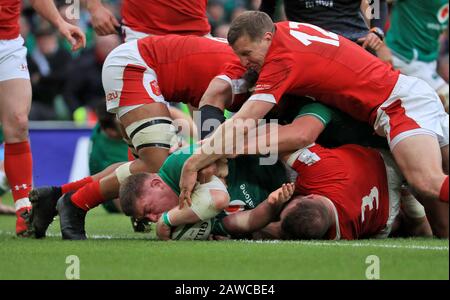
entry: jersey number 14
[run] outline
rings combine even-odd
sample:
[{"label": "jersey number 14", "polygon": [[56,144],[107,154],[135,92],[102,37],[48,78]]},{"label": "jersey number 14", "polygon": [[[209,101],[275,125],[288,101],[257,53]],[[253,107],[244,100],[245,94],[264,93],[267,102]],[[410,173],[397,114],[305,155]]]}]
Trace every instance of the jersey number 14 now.
[{"label": "jersey number 14", "polygon": [[[313,41],[331,45],[334,46],[339,47],[339,36],[332,32],[327,31],[317,26],[311,24],[305,23],[289,22],[289,27],[291,28],[290,33],[291,35],[302,43],[306,46],[309,46]],[[311,28],[318,32],[327,37],[328,38],[308,34],[302,31],[300,27],[302,26]]]}]

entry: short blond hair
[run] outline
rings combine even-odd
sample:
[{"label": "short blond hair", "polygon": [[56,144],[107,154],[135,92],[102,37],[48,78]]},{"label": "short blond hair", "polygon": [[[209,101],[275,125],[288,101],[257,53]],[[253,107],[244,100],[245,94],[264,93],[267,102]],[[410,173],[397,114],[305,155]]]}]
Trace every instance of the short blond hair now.
[{"label": "short blond hair", "polygon": [[229,44],[232,45],[241,37],[246,35],[253,41],[257,40],[262,38],[265,32],[274,32],[275,27],[273,22],[269,16],[266,13],[258,11],[247,11],[238,16],[231,24],[227,37]]}]

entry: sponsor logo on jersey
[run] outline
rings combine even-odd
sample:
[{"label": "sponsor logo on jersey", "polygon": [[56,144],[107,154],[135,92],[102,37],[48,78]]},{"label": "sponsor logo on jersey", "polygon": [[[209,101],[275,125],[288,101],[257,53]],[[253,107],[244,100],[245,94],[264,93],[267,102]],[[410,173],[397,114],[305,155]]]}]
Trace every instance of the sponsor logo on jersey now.
[{"label": "sponsor logo on jersey", "polygon": [[247,205],[251,208],[254,208],[255,206],[252,198],[250,194],[247,190],[247,188],[246,184],[242,184],[240,187],[240,189],[242,192],[245,200],[244,200]]},{"label": "sponsor logo on jersey", "polygon": [[316,163],[321,160],[320,155],[319,157],[316,153],[312,152],[308,149],[303,149],[300,153],[297,159],[298,160],[308,166],[310,166]]},{"label": "sponsor logo on jersey", "polygon": [[443,6],[443,8],[442,6],[438,12],[438,21],[442,24],[448,21],[449,15],[449,4],[448,3]]},{"label": "sponsor logo on jersey", "polygon": [[308,0],[310,1],[305,1],[305,8],[313,8],[321,6],[326,7],[333,7],[334,5],[334,0]]},{"label": "sponsor logo on jersey", "polygon": [[113,91],[115,92],[111,92],[106,95],[106,101],[111,101],[117,99],[118,97],[119,96],[117,91]]},{"label": "sponsor logo on jersey", "polygon": [[267,90],[271,89],[272,86],[271,85],[263,84],[258,84],[257,86],[256,84],[255,91],[258,91]]},{"label": "sponsor logo on jersey", "polygon": [[224,210],[227,215],[233,214],[241,211],[245,210],[246,203],[244,201],[240,200],[232,200],[227,208]]},{"label": "sponsor logo on jersey", "polygon": [[153,94],[157,96],[161,96],[161,92],[158,84],[156,80],[154,80],[150,82],[150,84]]}]

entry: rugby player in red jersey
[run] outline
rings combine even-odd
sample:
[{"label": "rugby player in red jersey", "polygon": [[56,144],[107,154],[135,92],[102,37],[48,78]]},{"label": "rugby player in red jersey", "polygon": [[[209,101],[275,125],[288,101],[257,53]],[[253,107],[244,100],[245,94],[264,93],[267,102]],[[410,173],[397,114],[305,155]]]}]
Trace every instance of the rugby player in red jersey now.
[{"label": "rugby player in red jersey", "polygon": [[[260,119],[274,106],[278,103],[283,94],[306,96],[334,107],[361,121],[369,123],[379,135],[386,136],[395,159],[409,184],[420,197],[423,204],[436,210],[443,209],[437,200],[448,203],[448,116],[434,91],[425,83],[419,79],[401,75],[347,39],[310,24],[290,22],[273,23],[266,14],[259,12],[247,12],[234,20],[228,35],[228,39],[235,52],[240,57],[243,67],[256,69],[260,74],[254,93],[233,118],[222,126],[202,147],[207,147],[209,142],[217,138],[221,139],[222,129],[233,125],[233,121],[239,119]],[[196,181],[196,175],[198,170],[225,155],[217,153],[213,155],[202,154],[193,156],[185,163],[181,183],[180,205],[190,202],[190,193]]]},{"label": "rugby player in red jersey", "polygon": [[[192,1],[188,0],[169,1],[165,0],[124,0],[121,7],[122,23],[122,29],[126,41],[137,39],[149,35],[164,35],[168,34],[191,35],[203,36],[209,34],[211,29],[206,14],[207,4],[207,0]],[[87,7],[92,16],[92,24],[97,34],[102,35],[115,34],[120,25],[113,14],[106,7],[102,5],[100,0],[88,0]]]},{"label": "rugby player in red jersey", "polygon": [[[57,208],[59,212],[63,239],[85,239],[84,220],[86,212],[103,202],[117,197],[120,185],[129,175],[139,172],[157,172],[169,153],[169,149],[176,141],[176,127],[172,123],[168,109],[168,102],[186,102],[196,107],[212,79],[226,69],[228,76],[220,76],[220,80],[224,82],[223,89],[215,94],[216,97],[234,100],[228,108],[238,105],[247,95],[242,78],[246,69],[238,64],[228,65],[232,60],[238,60],[226,41],[213,38],[192,36],[167,35],[165,36],[151,36],[123,44],[112,51],[105,61],[102,73],[108,111],[117,115],[129,144],[134,148],[139,159],[123,164],[119,163],[109,167],[109,175],[97,180],[85,183],[73,193],[70,186],[59,187],[59,194],[65,194],[58,202]],[[42,238],[55,213],[54,202],[49,205],[47,218],[43,219],[38,229]],[[183,128],[188,127],[179,124]]]},{"label": "rugby player in red jersey", "polygon": [[[32,156],[29,143],[28,132],[28,116],[31,106],[32,92],[26,58],[27,49],[23,46],[24,41],[20,34],[19,19],[22,5],[20,0],[0,0],[0,123],[2,124],[5,142],[5,172],[12,190],[12,194],[15,204],[17,218],[16,225],[16,234],[20,236],[26,236],[30,234],[28,226],[23,217],[28,214],[31,207],[28,195],[32,185]],[[86,45],[85,35],[79,28],[64,21],[52,0],[34,1],[29,2],[39,14],[54,25],[59,31],[72,45],[74,51]]]}]

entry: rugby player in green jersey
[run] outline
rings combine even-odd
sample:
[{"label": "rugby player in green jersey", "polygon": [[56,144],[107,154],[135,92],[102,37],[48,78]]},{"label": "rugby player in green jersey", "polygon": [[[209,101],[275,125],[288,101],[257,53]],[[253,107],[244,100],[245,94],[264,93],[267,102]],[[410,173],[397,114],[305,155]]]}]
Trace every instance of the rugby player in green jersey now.
[{"label": "rugby player in green jersey", "polygon": [[442,33],[448,28],[449,8],[448,0],[399,0],[394,2],[391,18],[391,25],[386,38],[386,42],[392,53],[394,67],[398,69],[404,74],[420,78],[427,82],[439,95],[448,113],[449,89],[448,83],[437,73],[437,61],[439,54],[440,45],[439,40]]}]

